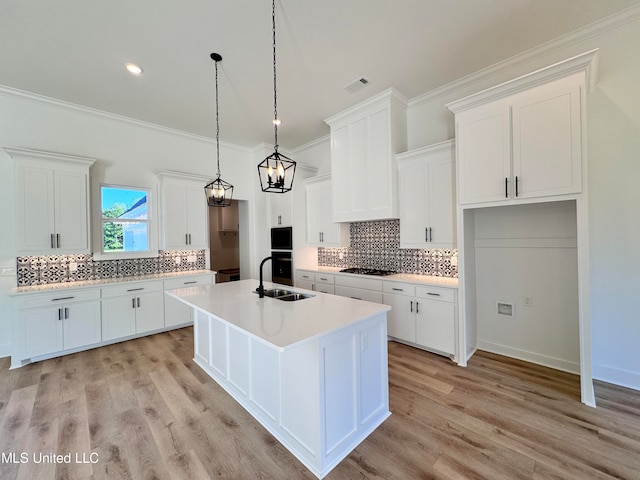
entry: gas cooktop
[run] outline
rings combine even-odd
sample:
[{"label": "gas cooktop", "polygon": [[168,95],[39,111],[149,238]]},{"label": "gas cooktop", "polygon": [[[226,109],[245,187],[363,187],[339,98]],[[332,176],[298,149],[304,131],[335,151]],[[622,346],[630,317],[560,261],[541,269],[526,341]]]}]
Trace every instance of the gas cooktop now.
[{"label": "gas cooktop", "polygon": [[354,267],[352,268],[347,268],[339,271],[342,273],[348,273],[366,275],[383,276],[392,275],[397,272],[392,271],[376,269]]}]

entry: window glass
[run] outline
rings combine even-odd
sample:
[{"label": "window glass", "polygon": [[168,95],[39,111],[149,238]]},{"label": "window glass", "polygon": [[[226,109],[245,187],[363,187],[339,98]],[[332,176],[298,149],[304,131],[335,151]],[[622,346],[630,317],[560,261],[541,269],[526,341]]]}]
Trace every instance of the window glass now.
[{"label": "window glass", "polygon": [[149,194],[147,190],[124,187],[101,186],[102,235],[102,249],[104,253],[119,252],[144,252],[149,251],[149,229],[148,198]]}]

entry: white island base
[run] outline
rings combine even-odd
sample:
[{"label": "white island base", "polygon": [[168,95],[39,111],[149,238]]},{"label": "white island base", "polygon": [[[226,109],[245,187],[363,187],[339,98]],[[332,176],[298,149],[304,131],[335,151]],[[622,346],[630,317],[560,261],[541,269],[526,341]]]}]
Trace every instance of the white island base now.
[{"label": "white island base", "polygon": [[[176,290],[168,293],[193,307],[195,346],[195,362],[203,369],[311,471],[320,479],[327,474],[390,415],[388,404],[387,339],[386,320],[387,306],[314,292],[315,297],[293,302],[285,302],[270,298],[260,299],[250,291],[258,284],[247,279],[225,289],[225,284]],[[285,337],[292,339],[306,337],[287,345],[277,345]],[[326,331],[322,333],[318,316],[325,316]],[[246,291],[247,295],[233,299],[234,288],[241,294]],[[255,317],[241,320],[242,315],[250,315],[253,308]],[[220,318],[225,312],[236,320]],[[311,323],[310,330],[302,326]]]}]

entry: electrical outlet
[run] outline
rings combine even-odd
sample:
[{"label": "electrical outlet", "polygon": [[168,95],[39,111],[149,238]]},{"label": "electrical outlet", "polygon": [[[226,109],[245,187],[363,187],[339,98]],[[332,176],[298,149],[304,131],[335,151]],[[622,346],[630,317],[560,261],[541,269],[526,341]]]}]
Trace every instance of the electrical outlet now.
[{"label": "electrical outlet", "polygon": [[530,307],[532,306],[533,302],[533,301],[532,297],[528,296],[524,296],[522,300],[522,302],[523,306]]},{"label": "electrical outlet", "polygon": [[181,263],[182,259],[180,256],[176,256],[178,257],[175,257],[175,263],[179,265]]},{"label": "electrical outlet", "polygon": [[190,263],[195,263],[196,261],[196,256],[194,255],[191,255],[187,256],[187,262]]},{"label": "electrical outlet", "polygon": [[458,264],[458,259],[457,255],[453,255],[455,256],[452,256],[450,262],[452,266],[457,266]]}]

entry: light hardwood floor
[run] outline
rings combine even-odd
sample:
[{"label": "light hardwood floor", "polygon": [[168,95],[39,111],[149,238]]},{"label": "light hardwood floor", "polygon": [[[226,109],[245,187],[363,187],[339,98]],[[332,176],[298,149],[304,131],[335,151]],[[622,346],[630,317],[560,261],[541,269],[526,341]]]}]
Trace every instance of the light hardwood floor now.
[{"label": "light hardwood floor", "polygon": [[[192,362],[192,328],[186,328],[46,361],[9,371],[8,358],[0,361],[0,479],[286,479],[315,479],[300,463]],[[390,341],[389,350],[390,407],[393,415],[325,478],[331,480],[354,479],[640,479],[640,393],[597,382],[597,410],[579,403],[579,380],[576,376],[479,351],[465,368],[458,367],[447,359]],[[72,463],[35,463],[41,454],[67,454],[72,454]],[[20,463],[22,452],[28,456],[27,463]],[[15,453],[17,464],[10,461],[9,454]]]}]

